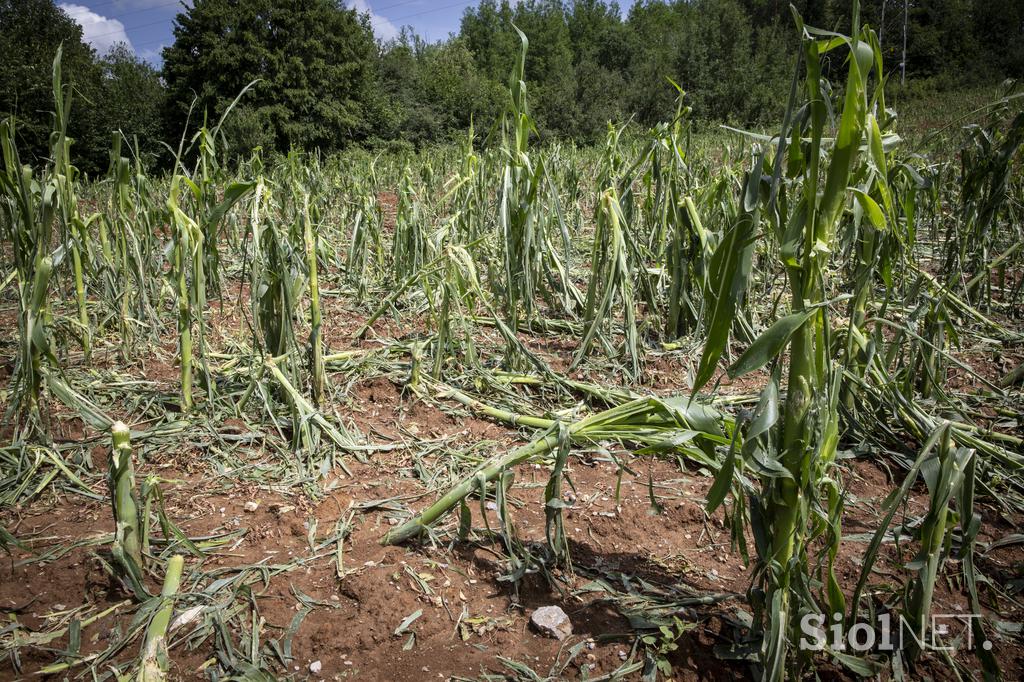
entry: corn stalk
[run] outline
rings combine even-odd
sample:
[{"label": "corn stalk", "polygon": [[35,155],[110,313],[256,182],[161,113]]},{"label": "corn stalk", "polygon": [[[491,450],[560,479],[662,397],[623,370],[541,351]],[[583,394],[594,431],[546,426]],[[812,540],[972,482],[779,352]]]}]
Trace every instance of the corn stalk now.
[{"label": "corn stalk", "polygon": [[138,589],[141,584],[143,573],[143,524],[146,520],[141,518],[141,512],[136,495],[134,466],[129,428],[123,422],[115,422],[111,428],[112,444],[108,469],[108,487],[111,493],[111,499],[115,525],[114,541],[112,551],[126,580]]},{"label": "corn stalk", "polygon": [[[788,379],[785,402],[780,413],[769,405],[747,431],[748,441],[764,436],[756,468],[762,472],[754,535],[758,538],[759,574],[765,597],[754,604],[764,626],[761,653],[765,680],[784,680],[793,658],[792,643],[799,641],[798,614],[805,609],[822,612],[814,600],[814,578],[808,552],[812,542],[824,536],[825,575],[820,578],[831,613],[845,613],[845,601],[832,567],[841,534],[842,499],[833,466],[839,431],[837,407],[841,376],[833,364],[826,292],[830,257],[835,251],[837,226],[849,202],[848,184],[858,159],[868,121],[867,77],[876,60],[877,44],[869,32],[860,33],[858,4],[854,2],[852,38],[819,33],[795,17],[803,39],[801,54],[805,69],[806,116],[792,117],[793,127],[783,127],[775,163],[780,165],[788,152],[788,173],[801,179],[801,193],[789,215],[785,187],[780,188],[781,168],[774,168],[770,208],[791,290],[791,313],[770,326],[728,370],[733,378],[777,360],[788,349]],[[742,218],[723,240],[712,259],[711,282],[721,282],[712,291],[707,340],[694,390],[708,382],[726,345],[728,331],[736,315],[736,301],[750,269],[749,241],[756,225],[762,170],[756,162],[746,184]],[[839,47],[849,48],[848,71],[838,127],[830,149],[825,142],[827,111],[821,68],[821,56]],[[733,467],[725,466],[720,473],[719,489],[728,489]],[[785,121],[791,121],[792,101]],[[773,381],[765,391],[775,390]]]},{"label": "corn stalk", "polygon": [[[514,424],[523,424],[544,429],[544,433],[525,445],[485,463],[464,478],[433,504],[410,520],[387,533],[381,544],[398,544],[414,537],[425,531],[470,495],[498,479],[512,467],[556,449],[567,439],[581,443],[594,443],[604,440],[630,441],[648,446],[649,452],[678,451],[687,454],[703,465],[715,467],[714,446],[729,442],[722,429],[722,417],[713,409],[697,403],[675,400],[665,401],[653,398],[638,398],[570,423],[524,415],[518,415],[483,404],[460,392],[449,390],[442,393],[488,416]],[[674,442],[673,436],[687,432],[686,438]]]},{"label": "corn stalk", "polygon": [[[0,203],[3,209],[3,237],[11,247],[18,290],[18,353],[11,381],[11,392],[5,420],[16,425],[13,437],[46,437],[48,432],[44,418],[41,392],[47,361],[55,364],[50,333],[51,316],[48,298],[49,288],[54,269],[62,258],[62,248],[52,257],[49,252],[55,220],[62,209],[60,203],[68,195],[62,194],[56,161],[46,165],[37,181],[31,168],[22,164],[17,148],[15,120],[11,118],[0,122],[0,147],[5,168],[0,176]],[[53,65],[53,92],[58,112],[70,107],[70,91],[64,103],[60,76],[62,51],[58,49]],[[58,113],[54,138],[55,150],[65,150],[64,133],[65,121]]]},{"label": "corn stalk", "polygon": [[168,629],[173,611],[174,599],[180,584],[184,560],[181,555],[174,555],[168,561],[161,594],[153,599],[159,600],[156,610],[147,628],[141,656],[141,663],[135,682],[161,682],[166,679],[169,666],[167,655],[167,643]]}]

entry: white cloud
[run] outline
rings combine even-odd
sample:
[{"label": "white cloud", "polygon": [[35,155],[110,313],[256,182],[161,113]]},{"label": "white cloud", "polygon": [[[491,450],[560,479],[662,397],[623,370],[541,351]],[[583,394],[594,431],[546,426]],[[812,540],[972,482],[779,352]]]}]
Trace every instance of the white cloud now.
[{"label": "white cloud", "polygon": [[115,4],[122,7],[141,8],[147,8],[162,7],[168,5],[167,0],[116,0]]},{"label": "white cloud", "polygon": [[114,45],[121,42],[125,43],[134,51],[123,24],[119,20],[105,17],[94,12],[87,7],[75,4],[63,3],[58,6],[83,28],[83,39],[88,43],[100,54],[104,54]]},{"label": "white cloud", "polygon": [[[130,14],[136,14],[147,11],[159,9],[163,12],[178,12],[181,8],[178,2],[174,0],[109,0],[105,4],[112,4],[119,10],[116,13],[124,12]],[[191,7],[193,0],[183,0],[185,5]]]},{"label": "white cloud", "polygon": [[375,13],[370,6],[368,0],[351,0],[347,3],[350,7],[355,9],[361,14],[365,13],[369,14],[371,27],[375,35],[379,40],[386,41],[397,37],[399,32],[392,22],[385,17]]},{"label": "white cloud", "polygon": [[160,45],[154,48],[146,48],[137,52],[138,57],[159,69],[162,63],[162,52],[166,45],[161,43]]}]

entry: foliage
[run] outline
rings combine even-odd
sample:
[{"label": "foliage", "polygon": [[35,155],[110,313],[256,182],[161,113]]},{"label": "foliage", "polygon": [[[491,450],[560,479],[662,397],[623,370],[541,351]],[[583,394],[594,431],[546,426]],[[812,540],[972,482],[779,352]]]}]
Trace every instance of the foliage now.
[{"label": "foliage", "polygon": [[94,133],[103,137],[89,142],[106,153],[110,137],[109,130],[120,131],[133,152],[142,154],[144,164],[148,166],[155,165],[156,159],[165,153],[159,140],[163,139],[162,116],[165,103],[165,94],[159,71],[138,57],[125,44],[117,44],[98,60],[97,64],[100,70],[102,101],[102,114],[108,126],[103,128],[97,127]]},{"label": "foliage", "polygon": [[[94,177],[104,170],[110,133],[121,130],[129,154],[140,153],[145,164],[168,166],[173,160],[162,143],[176,149],[185,130],[217,119],[246,83],[260,80],[223,127],[231,159],[247,158],[253,148],[285,154],[292,148],[330,152],[355,144],[385,149],[415,149],[460,138],[472,121],[479,136],[487,137],[502,116],[504,84],[520,42],[512,26],[517,25],[533,43],[525,68],[525,83],[536,97],[532,113],[538,137],[596,143],[604,136],[606,122],[633,120],[646,127],[668,119],[675,109],[675,82],[687,90],[694,120],[761,126],[779,118],[793,51],[789,35],[789,3],[772,0],[654,0],[632,3],[627,12],[608,0],[484,0],[465,9],[458,31],[448,39],[429,44],[408,27],[385,44],[374,41],[368,17],[331,0],[307,0],[303,2],[204,0],[182,8],[175,21],[175,44],[165,49],[160,73],[121,44],[99,56],[83,40],[82,30],[51,0],[0,0],[0,115],[18,114],[19,143],[24,161],[38,165],[48,151],[51,110],[46,75],[58,45],[63,43],[65,80],[76,90],[76,114],[68,124],[78,169]],[[981,86],[1024,73],[1024,8],[1011,0],[938,0],[932,1],[864,0],[861,21],[876,30],[894,94]],[[794,5],[811,25],[848,33],[852,0],[797,0]],[[838,88],[843,76],[840,63],[824,63],[823,74]],[[906,84],[900,77],[906,35]]]},{"label": "foliage", "polygon": [[120,130],[130,142],[137,137],[142,142],[142,151],[151,159],[159,152],[162,135],[160,117],[163,101],[163,90],[157,71],[130,52],[125,45],[117,45],[105,55],[99,55],[83,41],[82,28],[51,0],[1,0],[0,8],[0,117],[17,115],[18,141],[23,161],[38,165],[48,156],[53,107],[49,74],[56,50],[62,46],[62,68],[64,79],[75,91],[75,114],[69,122],[68,135],[72,139],[77,168],[94,177],[107,168],[110,132]]},{"label": "foliage", "polygon": [[465,40],[460,38],[430,45],[406,29],[401,34],[381,55],[377,75],[379,86],[373,110],[377,118],[372,134],[381,141],[396,139],[410,142],[417,146],[436,141],[450,141],[463,135],[472,122],[494,122],[501,105],[501,89],[497,83],[483,77]]},{"label": "foliage", "polygon": [[[63,67],[64,79],[86,94],[87,99],[92,99],[98,82],[93,50],[82,41],[82,29],[50,0],[1,0],[0,5],[0,81],[0,116],[18,115],[17,140],[24,162],[38,163],[47,157],[50,148],[49,137],[52,128],[53,95],[50,85],[52,64],[58,48],[63,45]],[[93,115],[86,106],[78,110],[68,134],[78,137],[94,125]],[[92,151],[77,147],[75,155],[87,155]],[[110,138],[105,135],[104,146]]]},{"label": "foliage", "polygon": [[168,91],[167,130],[175,139],[182,133],[190,111],[201,120],[218,118],[251,80],[260,79],[241,107],[239,126],[224,131],[237,154],[247,156],[254,145],[247,133],[263,131],[257,141],[280,153],[295,148],[337,149],[350,141],[365,138],[368,132],[368,103],[373,85],[375,47],[368,19],[329,0],[309,0],[298,3],[281,3],[268,0],[241,3],[230,0],[199,0],[176,16],[174,29],[175,43],[163,51],[164,73]]}]

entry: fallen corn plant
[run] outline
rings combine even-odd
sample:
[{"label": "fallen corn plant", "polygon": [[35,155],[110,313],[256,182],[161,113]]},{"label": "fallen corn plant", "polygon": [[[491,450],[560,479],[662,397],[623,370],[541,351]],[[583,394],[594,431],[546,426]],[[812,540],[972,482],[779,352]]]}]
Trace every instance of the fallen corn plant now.
[{"label": "fallen corn plant", "polygon": [[648,452],[672,451],[678,448],[709,467],[717,465],[713,448],[729,442],[716,411],[697,403],[687,403],[683,398],[667,401],[651,398],[639,398],[569,423],[508,413],[472,400],[460,392],[452,391],[448,395],[484,414],[515,424],[523,424],[544,429],[544,433],[528,444],[494,459],[479,467],[428,508],[388,533],[382,540],[382,544],[398,544],[420,534],[457,506],[466,504],[464,499],[475,492],[485,493],[485,486],[502,476],[512,467],[550,452],[566,439],[584,443],[594,443],[605,440],[636,443],[646,446]]}]

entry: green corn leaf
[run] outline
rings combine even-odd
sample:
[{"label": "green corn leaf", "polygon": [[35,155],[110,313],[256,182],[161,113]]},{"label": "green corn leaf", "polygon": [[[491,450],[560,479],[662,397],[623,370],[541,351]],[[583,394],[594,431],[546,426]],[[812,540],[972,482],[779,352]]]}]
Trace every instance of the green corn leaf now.
[{"label": "green corn leaf", "polygon": [[884,667],[882,663],[867,657],[856,656],[839,652],[833,650],[829,652],[841,665],[857,675],[863,677],[871,677],[880,673]]},{"label": "green corn leaf", "polygon": [[213,208],[207,217],[207,224],[214,227],[218,225],[230,209],[256,187],[257,182],[251,181],[249,182],[238,182],[232,183],[225,188],[223,200]]},{"label": "green corn leaf", "polygon": [[715,251],[710,266],[711,271],[708,297],[712,302],[706,326],[707,340],[704,347],[693,388],[694,394],[706,385],[713,375],[728,342],[729,331],[733,323],[738,302],[746,289],[753,252],[753,240],[757,222],[756,199],[760,176],[761,161],[759,157],[747,178],[744,205],[752,207],[739,217]]},{"label": "green corn leaf", "polygon": [[807,322],[817,309],[812,309],[796,313],[793,313],[777,320],[769,329],[762,333],[746,351],[728,369],[728,376],[733,379],[744,375],[761,368],[767,364],[782,352],[792,335],[800,326]]},{"label": "green corn leaf", "polygon": [[740,429],[737,425],[729,450],[720,470],[717,474],[711,489],[707,496],[706,511],[712,514],[724,501],[732,487],[736,461],[737,445]]},{"label": "green corn leaf", "polygon": [[876,201],[862,190],[853,187],[852,191],[859,204],[870,221],[875,228],[881,230],[886,229],[886,220],[882,210]]}]

